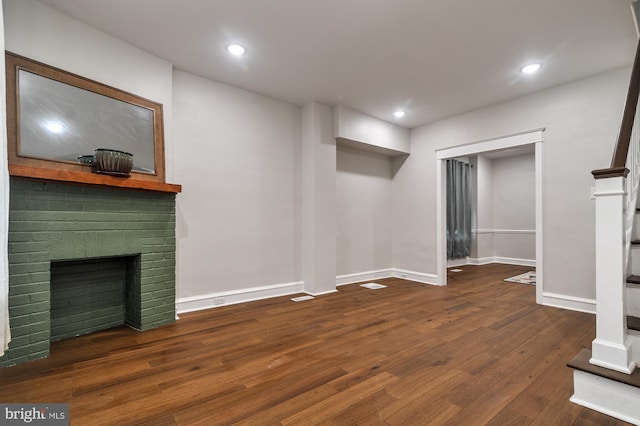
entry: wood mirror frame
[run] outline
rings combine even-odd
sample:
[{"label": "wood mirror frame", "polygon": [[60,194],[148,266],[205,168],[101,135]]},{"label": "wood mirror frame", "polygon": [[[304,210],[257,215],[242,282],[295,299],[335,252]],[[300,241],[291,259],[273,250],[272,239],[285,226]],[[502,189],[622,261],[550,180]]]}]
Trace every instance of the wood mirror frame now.
[{"label": "wood mirror frame", "polygon": [[[20,124],[20,95],[19,74],[21,70],[67,85],[101,96],[109,98],[151,111],[153,115],[153,154],[154,172],[132,170],[131,178],[137,180],[160,182],[165,183],[164,135],[163,134],[163,110],[160,104],[112,87],[6,51],[5,58],[6,63],[7,97],[7,132],[8,158],[9,166],[13,165],[26,166],[41,169],[52,169],[58,171],[89,173],[93,171],[91,166],[77,162],[58,158],[46,158],[21,155]],[[103,146],[94,148],[106,148]]]}]

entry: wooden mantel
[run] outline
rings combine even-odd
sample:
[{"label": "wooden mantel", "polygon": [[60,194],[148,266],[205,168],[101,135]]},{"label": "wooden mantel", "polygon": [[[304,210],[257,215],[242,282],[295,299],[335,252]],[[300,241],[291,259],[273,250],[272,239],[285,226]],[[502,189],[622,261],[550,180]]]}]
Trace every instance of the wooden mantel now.
[{"label": "wooden mantel", "polygon": [[123,178],[93,173],[61,170],[28,166],[13,164],[9,164],[9,174],[12,176],[37,179],[42,180],[102,186],[146,190],[151,191],[171,193],[180,193],[182,190],[182,185],[142,180],[131,178]]}]

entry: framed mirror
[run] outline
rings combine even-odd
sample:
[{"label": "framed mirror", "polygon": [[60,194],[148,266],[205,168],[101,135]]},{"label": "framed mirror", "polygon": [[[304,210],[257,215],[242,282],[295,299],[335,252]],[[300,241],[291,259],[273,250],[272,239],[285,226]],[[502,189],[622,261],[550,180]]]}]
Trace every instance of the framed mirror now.
[{"label": "framed mirror", "polygon": [[130,175],[135,179],[165,182],[162,105],[129,93],[8,52],[6,54],[8,154],[9,163],[44,168],[63,170],[92,172],[91,164],[80,163],[97,149],[111,149],[133,154],[133,169]]}]

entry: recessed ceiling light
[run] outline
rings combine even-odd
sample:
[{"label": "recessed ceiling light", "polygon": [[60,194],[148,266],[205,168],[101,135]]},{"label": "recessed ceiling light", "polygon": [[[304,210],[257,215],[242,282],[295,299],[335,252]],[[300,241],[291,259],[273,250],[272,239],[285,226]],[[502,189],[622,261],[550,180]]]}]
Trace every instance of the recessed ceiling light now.
[{"label": "recessed ceiling light", "polygon": [[244,54],[246,50],[243,46],[236,44],[232,44],[227,46],[227,50],[232,54],[236,56],[240,56]]},{"label": "recessed ceiling light", "polygon": [[405,111],[399,110],[393,113],[396,118],[400,118],[404,116],[406,113]]},{"label": "recessed ceiling light", "polygon": [[521,72],[525,74],[530,74],[534,73],[539,70],[539,69],[541,66],[542,65],[538,63],[535,63],[524,66],[525,67],[521,68]]}]

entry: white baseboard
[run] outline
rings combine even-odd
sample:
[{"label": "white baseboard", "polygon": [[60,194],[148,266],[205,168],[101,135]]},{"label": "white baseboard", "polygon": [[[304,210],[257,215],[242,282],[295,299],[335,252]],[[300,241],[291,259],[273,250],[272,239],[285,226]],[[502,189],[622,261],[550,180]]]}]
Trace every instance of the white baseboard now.
[{"label": "white baseboard", "polygon": [[471,233],[480,234],[531,234],[535,235],[536,233],[535,229],[524,229],[526,230],[520,229],[472,229]]},{"label": "white baseboard", "polygon": [[438,279],[437,275],[400,269],[390,268],[388,269],[383,269],[343,275],[338,276],[336,280],[338,286],[361,282],[394,277],[427,284],[438,285]]},{"label": "white baseboard", "polygon": [[465,266],[470,264],[470,258],[468,257],[464,257],[466,258],[447,259],[447,268],[457,267],[461,266]]},{"label": "white baseboard", "polygon": [[[319,296],[336,292],[339,290],[331,290],[319,293],[312,293],[304,290],[304,283],[301,281],[289,283],[279,284],[220,292],[203,295],[180,298],[176,300],[176,320],[179,314],[247,302],[300,293],[304,293],[314,296]],[[427,284],[437,285],[438,280],[436,275],[390,268],[336,276],[336,285],[340,286],[353,283],[385,278],[396,277]]]},{"label": "white baseboard", "polygon": [[393,269],[389,268],[390,269],[385,269],[369,271],[365,271],[365,272],[340,275],[336,277],[336,285],[340,286],[360,282],[373,280],[378,279],[393,277]]},{"label": "white baseboard", "polygon": [[314,297],[319,296],[334,293],[335,293],[339,290],[331,290],[327,291],[314,293],[307,291],[305,291],[303,292]]},{"label": "white baseboard", "polygon": [[468,258],[468,263],[466,264],[473,265],[484,265],[492,263],[496,263],[495,258],[493,257],[486,257],[482,258]]},{"label": "white baseboard", "polygon": [[484,265],[492,263],[510,264],[511,265],[526,266],[534,268],[536,267],[536,259],[525,259],[502,257],[485,257],[481,258],[468,258],[468,264],[473,265]]},{"label": "white baseboard", "polygon": [[[303,281],[220,292],[203,295],[180,298],[176,300],[176,313],[178,314],[270,298],[300,293],[305,293],[315,296],[337,292],[335,290],[314,294],[305,291]],[[343,275],[336,277],[336,285],[340,286],[353,283],[393,277],[438,286],[442,285],[437,275],[426,273],[393,268],[385,269]],[[595,300],[545,292],[544,291],[542,305],[595,314]],[[476,264],[486,264],[479,262],[494,263],[487,260],[490,259],[498,263],[509,263],[501,260],[514,260],[506,258],[483,258],[481,259],[468,259]]]},{"label": "white baseboard", "polygon": [[433,274],[424,273],[399,269],[392,269],[393,277],[405,279],[421,283],[440,286],[441,285],[437,275]]},{"label": "white baseboard", "polygon": [[640,424],[640,389],[579,370],[574,370],[574,393],[569,401],[636,425]]},{"label": "white baseboard", "polygon": [[592,314],[596,314],[596,303],[595,299],[590,299],[545,292],[543,292],[542,299],[542,303],[543,305]]},{"label": "white baseboard", "polygon": [[203,295],[180,298],[176,300],[176,310],[178,314],[195,311],[247,302],[305,292],[303,281],[257,287],[235,290],[213,293]]},{"label": "white baseboard", "polygon": [[534,259],[523,259],[515,258],[499,257],[495,257],[495,263],[509,264],[512,265],[526,266],[535,268],[536,266],[536,260]]}]

